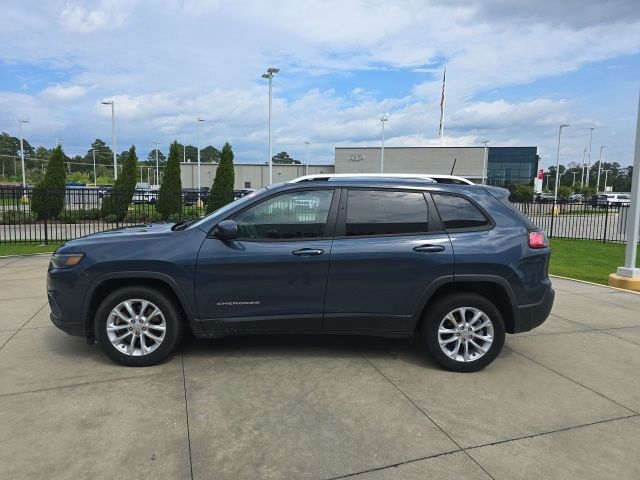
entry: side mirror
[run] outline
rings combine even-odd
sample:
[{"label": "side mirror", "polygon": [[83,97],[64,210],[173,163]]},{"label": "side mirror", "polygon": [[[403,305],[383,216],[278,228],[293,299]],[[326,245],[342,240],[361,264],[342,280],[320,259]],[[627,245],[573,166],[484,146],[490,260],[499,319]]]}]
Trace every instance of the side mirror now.
[{"label": "side mirror", "polygon": [[215,227],[214,234],[216,237],[222,240],[235,240],[238,236],[238,227],[237,223],[233,220],[223,220]]}]

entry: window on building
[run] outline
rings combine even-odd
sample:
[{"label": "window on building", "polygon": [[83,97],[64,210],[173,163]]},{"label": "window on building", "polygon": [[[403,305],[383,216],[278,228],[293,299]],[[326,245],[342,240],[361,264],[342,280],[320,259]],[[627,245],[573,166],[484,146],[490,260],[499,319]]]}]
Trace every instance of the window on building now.
[{"label": "window on building", "polygon": [[280,195],[269,199],[237,215],[234,219],[238,225],[240,239],[284,240],[297,239],[309,239],[323,237],[333,195],[333,190],[306,190]]},{"label": "window on building", "polygon": [[244,188],[249,189],[253,187],[251,187],[251,183],[249,180],[248,182],[244,182]]},{"label": "window on building", "polygon": [[488,226],[490,222],[478,208],[471,202],[465,198],[457,196],[441,194],[433,194],[437,209],[446,230],[474,228],[480,228]]},{"label": "window on building", "polygon": [[346,223],[346,236],[352,236],[414,234],[428,232],[428,210],[426,202],[422,193],[414,192],[363,190],[348,190],[347,200]]}]

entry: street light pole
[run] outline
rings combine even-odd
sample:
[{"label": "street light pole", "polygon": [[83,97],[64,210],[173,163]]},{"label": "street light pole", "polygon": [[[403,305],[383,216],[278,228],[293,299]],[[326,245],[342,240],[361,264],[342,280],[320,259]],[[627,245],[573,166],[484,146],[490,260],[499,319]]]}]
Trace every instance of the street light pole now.
[{"label": "street light pole", "polygon": [[197,206],[201,208],[201,195],[200,191],[201,187],[201,175],[200,168],[201,164],[200,153],[200,131],[199,127],[200,123],[204,121],[204,120],[198,117],[196,118],[197,136],[197,183],[198,188],[197,199]]},{"label": "street light pole", "polygon": [[612,170],[606,169],[608,170],[603,170],[605,173],[604,190],[605,194],[607,190],[607,185],[608,173]]},{"label": "street light pole", "polygon": [[97,186],[96,168],[95,149],[96,148],[92,148],[93,164],[94,183],[94,187]]},{"label": "street light pole", "polygon": [[114,106],[115,102],[112,100],[100,102],[104,105],[111,105],[112,123],[112,145],[113,153],[114,175],[114,180],[116,180],[118,176],[117,165],[117,152],[116,141],[115,118],[115,113]]},{"label": "street light pole", "polygon": [[562,129],[569,126],[569,124],[562,124],[559,126],[558,141],[557,153],[556,168],[556,176],[554,188],[554,207],[557,202],[558,184],[560,176],[559,175],[559,159],[560,155],[561,135]]},{"label": "street light pole", "polygon": [[268,68],[266,73],[262,74],[262,78],[268,79],[269,83],[268,115],[268,134],[269,156],[268,162],[269,170],[269,184],[273,184],[272,151],[271,124],[272,110],[272,83],[273,75],[279,72],[281,69],[274,67]]},{"label": "street light pole", "polygon": [[484,146],[483,164],[482,177],[482,185],[486,185],[487,164],[488,157],[487,156],[487,144],[491,142],[487,140],[484,140],[486,141],[481,142]]},{"label": "street light pole", "polygon": [[156,169],[155,176],[156,174],[155,184],[159,186],[159,169],[158,150],[158,145],[160,142],[156,140],[152,142],[155,146],[155,151]]},{"label": "street light pole", "polygon": [[587,149],[585,146],[583,150],[583,155],[581,167],[581,187],[585,186],[584,185],[585,169],[585,160]]},{"label": "street light pole", "polygon": [[384,173],[384,136],[385,124],[388,120],[388,114],[383,114],[380,116],[380,120],[382,125],[381,146],[381,162],[380,167],[381,169],[380,173]]},{"label": "street light pole", "polygon": [[597,181],[596,194],[598,193],[599,189],[600,177],[601,173],[602,161],[602,150],[608,146],[606,145],[601,145],[600,147],[599,160],[598,168]]},{"label": "street light pole", "polygon": [[586,170],[586,185],[588,188],[589,184],[589,174],[590,166],[592,158],[592,143],[593,133],[594,127],[591,127],[590,130],[589,152],[588,158],[588,162]]},{"label": "street light pole", "polygon": [[576,185],[575,184],[575,178],[577,174],[577,172],[572,172],[573,176],[572,186]]},{"label": "street light pole", "polygon": [[23,196],[23,200],[26,200],[26,174],[25,169],[24,148],[23,144],[22,125],[24,123],[29,123],[29,120],[24,120],[21,118],[19,118],[19,130],[20,144],[21,162],[22,176]]},{"label": "street light pole", "polygon": [[310,142],[309,141],[305,141],[306,150],[305,155],[305,175],[308,175],[309,157],[309,146]]}]

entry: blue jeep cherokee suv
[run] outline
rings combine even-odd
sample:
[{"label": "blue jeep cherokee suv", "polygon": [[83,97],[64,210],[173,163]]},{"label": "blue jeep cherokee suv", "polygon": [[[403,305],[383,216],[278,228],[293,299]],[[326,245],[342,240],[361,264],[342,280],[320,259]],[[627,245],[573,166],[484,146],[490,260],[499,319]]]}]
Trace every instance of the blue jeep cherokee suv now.
[{"label": "blue jeep cherokee suv", "polygon": [[444,185],[422,178],[339,176],[276,184],[237,200],[202,219],[174,224],[155,224],[103,232],[67,242],[54,253],[48,270],[47,289],[53,323],[65,332],[95,340],[109,358],[128,366],[147,366],[163,360],[178,346],[185,326],[197,337],[214,337],[242,333],[333,333],[406,337],[419,333],[428,352],[446,369],[471,372],[489,365],[501,351],[506,333],[525,332],[545,322],[555,297],[547,272],[550,252],[545,235],[508,202],[508,190],[477,185]]}]

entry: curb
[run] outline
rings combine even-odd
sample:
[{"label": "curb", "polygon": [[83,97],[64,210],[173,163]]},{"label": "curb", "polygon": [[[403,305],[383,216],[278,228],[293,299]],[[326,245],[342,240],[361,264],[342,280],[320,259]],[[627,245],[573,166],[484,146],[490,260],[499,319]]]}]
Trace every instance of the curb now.
[{"label": "curb", "polygon": [[571,278],[557,275],[553,275],[549,274],[550,277],[573,281],[585,284],[591,285],[608,288],[614,290],[626,293],[631,293],[635,294],[640,295],[640,292],[611,286],[588,281]]},{"label": "curb", "polygon": [[0,259],[7,258],[29,257],[40,256],[49,256],[53,254],[53,250],[52,252],[45,252],[29,254],[25,254],[9,255],[0,256]]}]

